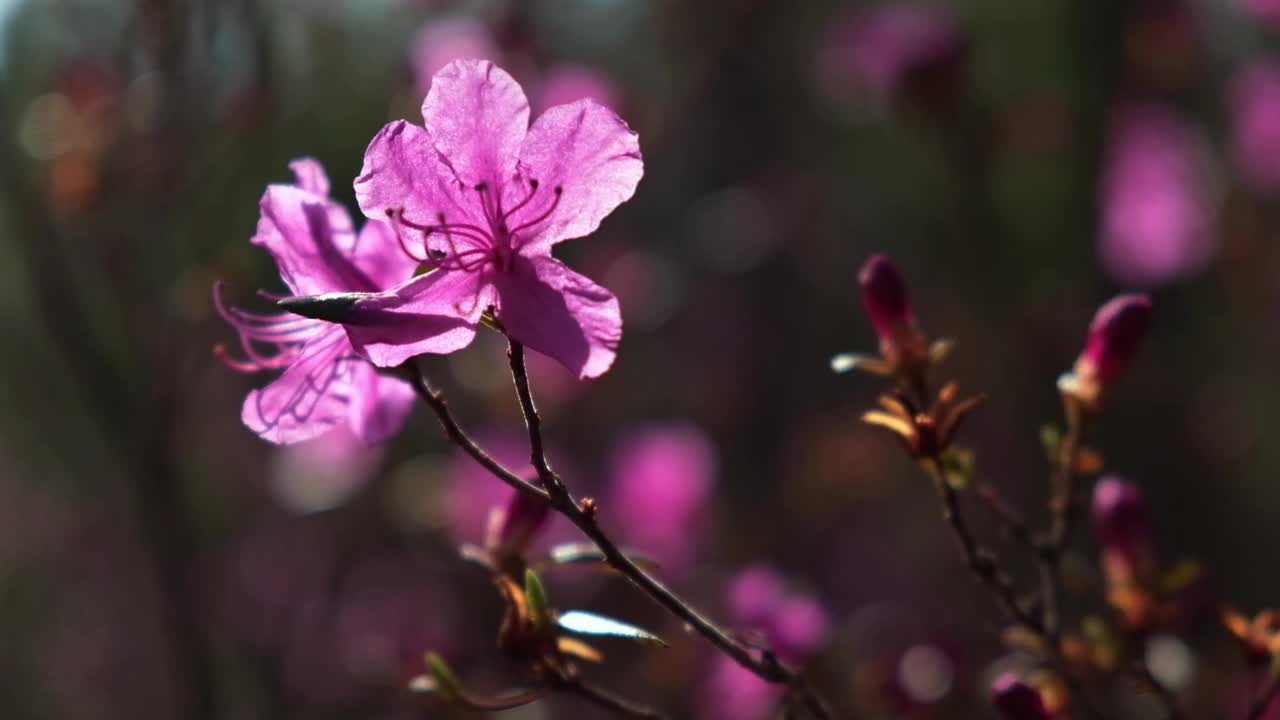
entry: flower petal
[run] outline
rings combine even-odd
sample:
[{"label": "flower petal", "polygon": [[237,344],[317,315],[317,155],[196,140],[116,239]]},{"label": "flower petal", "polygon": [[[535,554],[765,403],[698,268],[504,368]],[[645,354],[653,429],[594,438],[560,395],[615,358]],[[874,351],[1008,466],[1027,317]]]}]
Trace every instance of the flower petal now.
[{"label": "flower petal", "polygon": [[329,194],[330,184],[323,166],[316,160],[312,158],[302,158],[289,163],[289,167],[294,172],[299,188],[326,198]]},{"label": "flower petal", "polygon": [[412,278],[419,264],[418,260],[410,256],[401,246],[390,224],[376,220],[368,220],[355,239],[354,243],[348,251],[352,261],[374,285],[379,291],[390,289]]},{"label": "flower petal", "polygon": [[277,379],[262,389],[250,391],[242,406],[242,420],[246,426],[270,442],[278,444],[292,444],[311,438],[324,432],[346,419],[351,388],[350,383],[351,348],[339,326],[335,326],[330,330],[318,335],[304,345],[296,361]]},{"label": "flower petal", "polygon": [[352,390],[349,419],[352,432],[367,444],[371,445],[387,439],[401,429],[412,407],[415,395],[412,387],[403,380],[381,374],[370,364],[362,362],[353,371]]},{"label": "flower petal", "polygon": [[393,367],[416,355],[425,353],[444,354],[463,348],[474,338],[479,317],[491,303],[492,291],[481,273],[436,271],[415,278],[397,288],[355,302],[344,321],[353,348],[379,367]]},{"label": "flower petal", "polygon": [[358,205],[368,218],[386,221],[390,212],[403,212],[406,219],[419,225],[434,224],[441,213],[454,222],[476,223],[483,220],[477,198],[466,195],[475,191],[466,186],[444,162],[426,130],[402,120],[388,124],[374,137],[366,150],[361,175],[353,182]]},{"label": "flower petal", "polygon": [[622,323],[618,301],[612,293],[550,256],[534,258],[515,256],[510,272],[496,273],[494,277],[499,299],[498,318],[511,336],[533,349],[553,357],[581,378],[593,378],[602,375],[612,365],[622,333]]},{"label": "flower petal", "polygon": [[422,108],[426,129],[438,150],[458,178],[469,187],[485,181],[498,188],[513,175],[516,159],[529,127],[529,106],[524,92],[510,75],[487,60],[455,60],[435,74]]},{"label": "flower petal", "polygon": [[637,136],[617,114],[592,100],[579,101],[550,108],[534,122],[521,148],[519,170],[523,176],[537,180],[541,188],[562,188],[558,203],[545,219],[537,219],[548,211],[547,202],[531,202],[507,223],[515,229],[524,223],[535,223],[526,231],[532,235],[522,246],[525,254],[532,255],[547,251],[551,245],[562,240],[582,237],[594,231],[603,219],[621,203],[631,197],[643,173],[643,164]]},{"label": "flower petal", "polygon": [[348,257],[356,240],[350,218],[345,209],[324,197],[295,186],[273,185],[268,187],[260,202],[261,216],[252,242],[265,248],[274,256],[283,279],[295,295],[308,295],[349,291],[376,292],[382,290]]}]

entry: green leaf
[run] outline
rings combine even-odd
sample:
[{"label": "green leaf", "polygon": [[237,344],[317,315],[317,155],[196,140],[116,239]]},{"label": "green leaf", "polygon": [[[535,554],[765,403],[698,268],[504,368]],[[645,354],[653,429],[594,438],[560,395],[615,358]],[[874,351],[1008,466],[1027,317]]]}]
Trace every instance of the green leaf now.
[{"label": "green leaf", "polygon": [[551,621],[546,591],[536,572],[532,568],[526,569],[524,593],[531,617],[536,628],[543,629],[550,627]]},{"label": "green leaf", "polygon": [[958,490],[964,490],[971,487],[976,463],[973,452],[965,448],[954,446],[945,450],[941,458],[944,476],[949,485]]},{"label": "green leaf", "polygon": [[1043,425],[1040,430],[1040,440],[1050,463],[1056,465],[1059,461],[1061,452],[1062,432],[1056,425]]},{"label": "green leaf", "polygon": [[433,652],[429,652],[424,655],[424,660],[434,685],[433,689],[445,699],[451,701],[455,701],[461,698],[463,694],[461,683],[448,665],[441,656]]},{"label": "green leaf", "polygon": [[582,611],[571,611],[563,614],[557,619],[560,627],[571,632],[585,635],[621,637],[652,645],[666,647],[667,645],[662,639],[652,633],[629,624],[604,616]]}]

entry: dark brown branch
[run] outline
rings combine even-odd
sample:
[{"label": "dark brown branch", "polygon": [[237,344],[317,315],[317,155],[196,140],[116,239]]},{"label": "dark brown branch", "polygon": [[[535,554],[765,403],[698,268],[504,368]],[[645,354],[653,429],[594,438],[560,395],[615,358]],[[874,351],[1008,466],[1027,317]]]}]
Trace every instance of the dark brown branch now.
[{"label": "dark brown branch", "polygon": [[942,506],[943,517],[954,536],[968,566],[977,580],[991,593],[1007,616],[1012,620],[1038,633],[1043,634],[1043,626],[1040,620],[1024,608],[1019,601],[1012,581],[1000,568],[991,552],[978,544],[961,510],[956,491],[947,481],[939,460],[933,459],[925,463],[928,467]]},{"label": "dark brown branch", "polygon": [[634,703],[611,692],[576,679],[565,687],[565,691],[578,696],[623,717],[640,718],[647,718],[655,720],[663,720],[667,717],[660,712],[650,707]]},{"label": "dark brown branch", "polygon": [[769,682],[790,684],[795,681],[796,673],[767,652],[758,657],[748,648],[689,605],[659,581],[651,576],[625,555],[598,525],[594,505],[579,505],[572,497],[546,460],[541,435],[541,425],[529,386],[522,343],[510,339],[508,355],[514,382],[529,433],[533,465],[541,481],[547,489],[548,500],[555,510],[566,517],[594,542],[604,555],[606,563],[629,580],[668,611],[677,616],[745,668]]},{"label": "dark brown branch", "polygon": [[977,482],[974,486],[976,496],[988,510],[1000,520],[1006,533],[1011,537],[1026,547],[1038,553],[1040,549],[1035,537],[1018,511],[992,486]]},{"label": "dark brown branch", "polygon": [[1076,496],[1075,479],[1076,458],[1083,436],[1085,422],[1078,409],[1068,406],[1068,427],[1059,449],[1058,463],[1051,481],[1051,497],[1050,506],[1052,522],[1047,543],[1041,548],[1040,557],[1041,594],[1044,629],[1050,641],[1055,643],[1061,628],[1059,577],[1061,562],[1079,511],[1079,501]]}]

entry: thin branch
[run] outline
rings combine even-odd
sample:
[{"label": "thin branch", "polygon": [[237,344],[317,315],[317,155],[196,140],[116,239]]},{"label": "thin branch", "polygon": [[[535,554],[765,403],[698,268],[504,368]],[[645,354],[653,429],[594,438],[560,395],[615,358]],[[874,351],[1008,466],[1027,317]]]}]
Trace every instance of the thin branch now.
[{"label": "thin branch", "polygon": [[1039,553],[1040,547],[1024,519],[1015,507],[1004,498],[995,487],[982,483],[974,484],[975,494],[990,511],[994,515],[1000,520],[1009,536],[1033,551]]},{"label": "thin branch", "polygon": [[638,704],[596,686],[588,684],[576,679],[565,686],[564,691],[576,695],[586,700],[611,711],[617,715],[624,717],[639,718],[647,718],[655,720],[665,720],[666,716],[660,712],[650,707]]},{"label": "thin branch", "polygon": [[1060,447],[1058,463],[1051,481],[1052,494],[1050,504],[1052,522],[1047,543],[1040,551],[1040,573],[1044,628],[1051,642],[1056,642],[1061,626],[1059,579],[1061,561],[1078,515],[1079,505],[1075,487],[1075,470],[1076,458],[1083,436],[1085,422],[1079,411],[1068,408],[1068,427]]},{"label": "thin branch", "polygon": [[790,684],[795,681],[796,673],[767,651],[757,658],[751,650],[692,607],[658,580],[647,573],[621,551],[613,541],[597,524],[595,503],[577,504],[546,460],[541,435],[541,423],[530,390],[522,343],[509,339],[509,359],[514,382],[529,433],[533,465],[541,481],[547,489],[548,499],[553,508],[572,522],[597,545],[609,566],[627,578],[655,601],[704,636],[743,667],[769,682]]},{"label": "thin branch", "polygon": [[994,597],[1006,615],[1012,620],[1038,633],[1043,634],[1043,625],[1039,619],[1022,607],[1011,579],[1000,569],[991,552],[978,544],[960,508],[956,491],[947,481],[939,461],[934,459],[925,463],[928,468],[942,506],[943,518],[951,529],[968,567],[979,581]]}]

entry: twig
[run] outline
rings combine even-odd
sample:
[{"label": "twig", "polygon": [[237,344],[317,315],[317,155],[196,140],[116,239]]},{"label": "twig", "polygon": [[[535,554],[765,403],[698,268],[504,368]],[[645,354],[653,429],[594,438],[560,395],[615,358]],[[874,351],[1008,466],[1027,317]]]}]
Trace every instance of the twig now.
[{"label": "twig", "polygon": [[619,716],[637,718],[647,718],[655,720],[665,720],[666,716],[660,712],[650,707],[634,703],[611,692],[579,680],[575,680],[566,685],[564,690],[611,711]]},{"label": "twig", "polygon": [[951,529],[969,568],[982,585],[987,588],[1010,619],[1042,635],[1044,626],[1039,619],[1022,607],[1011,579],[999,567],[990,551],[978,545],[960,508],[956,491],[947,481],[940,463],[936,458],[926,461],[942,506],[944,520]]},{"label": "twig", "polygon": [[[577,504],[546,460],[540,423],[529,386],[522,344],[511,340],[509,356],[513,377],[530,437],[531,459],[542,487],[524,480],[490,456],[471,439],[456,421],[442,393],[432,386],[416,365],[408,364],[405,368],[417,393],[435,413],[449,439],[494,475],[515,489],[541,498],[572,522],[598,547],[608,565],[633,583],[656,602],[706,638],[745,669],[769,682],[792,685],[797,683],[798,674],[770,653],[762,653],[759,657],[641,568],[621,551],[597,523],[594,503]],[[826,712],[814,714],[822,720],[831,716]]]},{"label": "twig", "polygon": [[1003,524],[1007,533],[1020,543],[1038,553],[1040,548],[1034,536],[1021,515],[993,486],[977,482],[974,486],[975,494],[982,502]]},{"label": "twig", "polygon": [[1050,506],[1052,522],[1047,543],[1041,549],[1039,560],[1044,629],[1051,642],[1056,642],[1061,626],[1061,619],[1059,595],[1059,576],[1062,557],[1074,526],[1079,506],[1075,488],[1075,463],[1084,430],[1084,421],[1078,411],[1068,408],[1068,429],[1062,441],[1057,465],[1051,481],[1051,497]]},{"label": "twig", "polygon": [[598,525],[594,503],[580,504],[574,501],[559,477],[552,471],[543,452],[539,417],[530,391],[522,343],[510,339],[508,354],[514,382],[529,433],[533,465],[547,491],[549,502],[555,510],[568,518],[599,547],[608,565],[626,577],[667,610],[681,619],[744,667],[763,679],[776,683],[793,683],[796,673],[767,652],[756,658],[749,649],[689,605],[659,581],[648,574],[625,555]]}]

